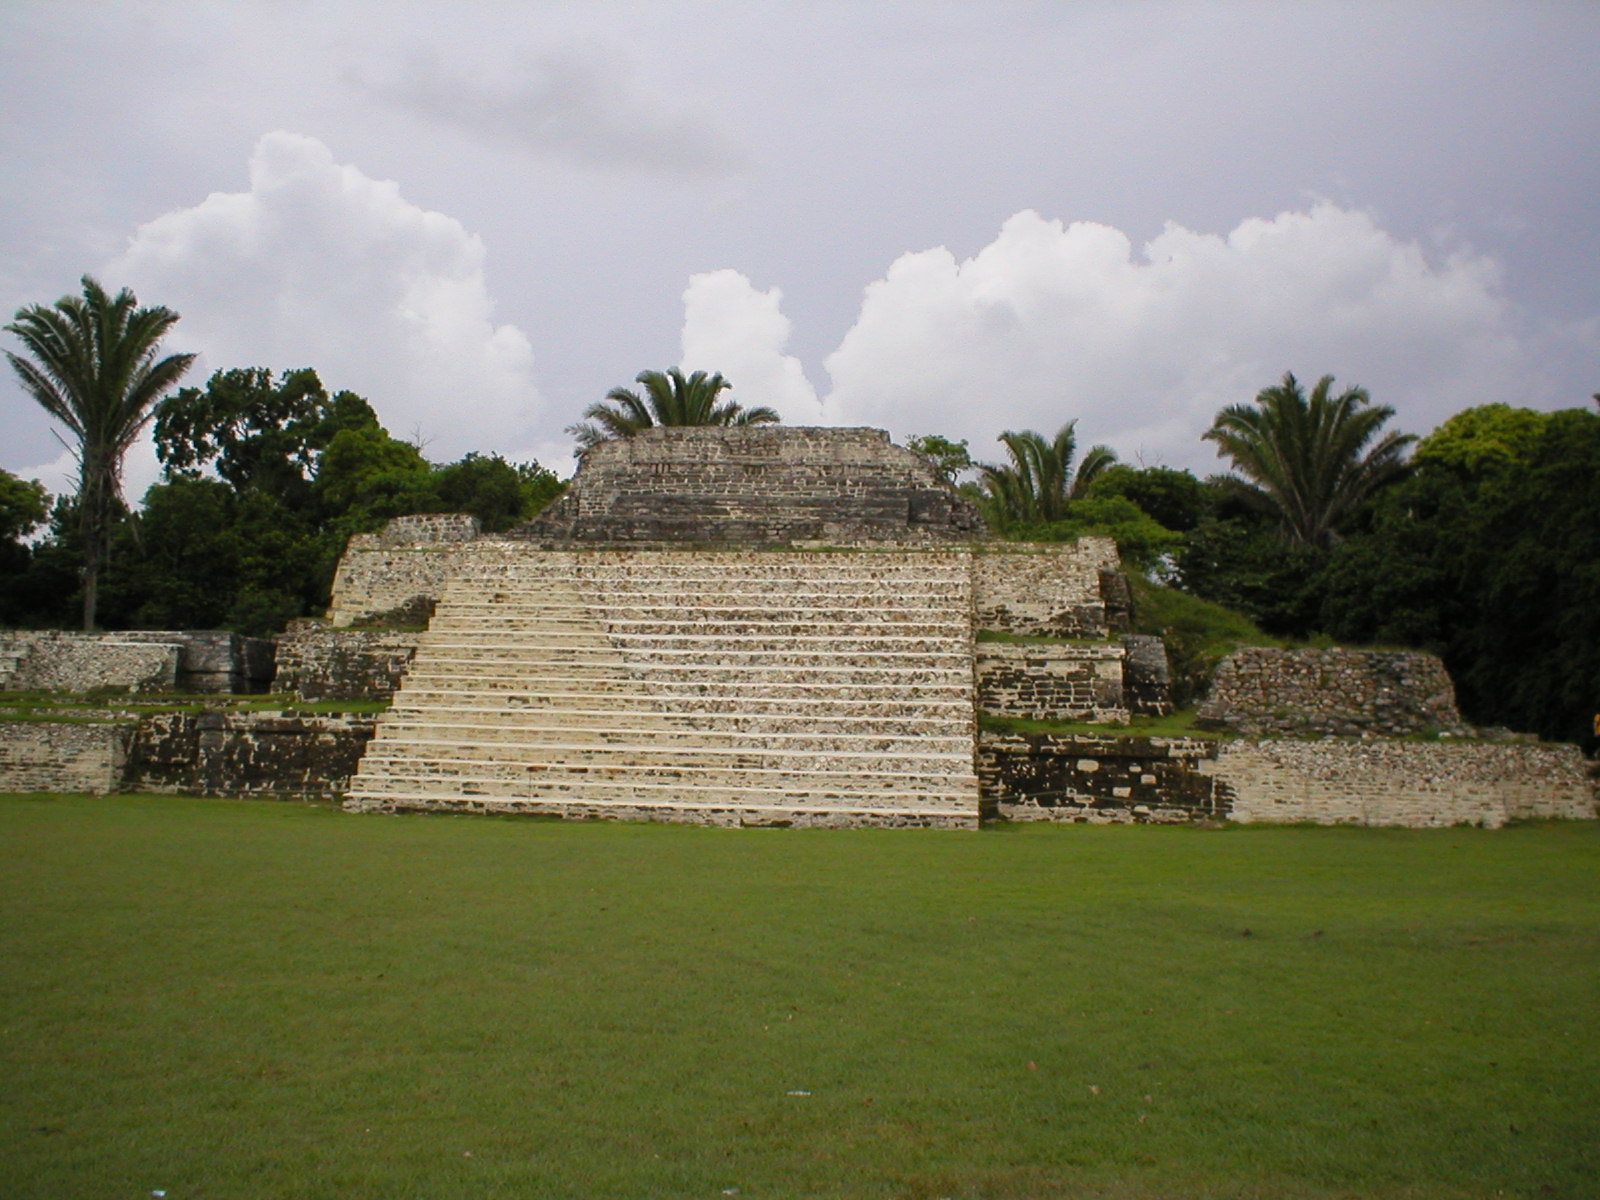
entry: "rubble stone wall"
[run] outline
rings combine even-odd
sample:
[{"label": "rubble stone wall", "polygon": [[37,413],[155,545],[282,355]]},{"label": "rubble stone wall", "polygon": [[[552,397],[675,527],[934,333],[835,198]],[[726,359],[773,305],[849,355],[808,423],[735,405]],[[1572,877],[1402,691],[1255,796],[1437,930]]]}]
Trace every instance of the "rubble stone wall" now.
[{"label": "rubble stone wall", "polygon": [[474,540],[481,535],[481,525],[478,519],[470,514],[456,513],[410,515],[391,519],[380,533],[368,536],[379,545],[389,547],[406,547],[427,544],[456,543]]},{"label": "rubble stone wall", "polygon": [[1214,762],[1202,766],[1230,795],[1233,820],[1333,824],[1432,826],[1468,823],[1497,828],[1510,819],[1547,817],[1594,818],[1596,789],[1578,747],[1562,744],[1486,743],[1440,743],[1337,739],[1333,740],[1235,740],[1224,743]]},{"label": "rubble stone wall", "polygon": [[472,543],[445,541],[419,542],[405,547],[383,542],[383,535],[360,535],[351,538],[335,575],[331,605],[328,616],[330,624],[341,627],[402,618],[409,613],[421,613],[423,622],[443,590],[446,582],[458,568],[460,555]]},{"label": "rubble stone wall", "polygon": [[49,631],[15,631],[5,634],[2,649],[13,665],[0,679],[0,690],[85,692],[100,689],[146,692],[174,689],[178,683],[181,648],[170,642],[147,642],[119,636]]},{"label": "rubble stone wall", "polygon": [[1226,818],[1229,813],[1226,793],[1197,766],[1216,754],[1216,743],[1205,739],[985,733],[979,737],[978,774],[986,815],[1005,820],[1042,820],[1099,823],[1179,823]]},{"label": "rubble stone wall", "polygon": [[131,723],[8,722],[0,725],[0,792],[17,793],[42,792],[105,794],[118,789],[122,781],[128,743],[133,731]]},{"label": "rubble stone wall", "polygon": [[124,790],[158,791],[210,796],[333,799],[341,797],[373,733],[375,718],[366,716],[309,716],[290,713],[213,713],[167,714],[145,718],[131,737],[121,783]]},{"label": "rubble stone wall", "polygon": [[305,701],[366,699],[381,700],[391,699],[415,653],[421,634],[415,631],[349,629],[331,627],[314,622],[300,622],[279,640],[277,689]]},{"label": "rubble stone wall", "polygon": [[1109,628],[1100,572],[1117,569],[1119,561],[1113,540],[1105,538],[1084,538],[1075,543],[1058,546],[1018,546],[1015,550],[987,549],[973,553],[974,627],[1031,636],[1095,639],[1105,636]]},{"label": "rubble stone wall", "polygon": [[1197,716],[1210,727],[1228,729],[1247,734],[1329,734],[1349,736],[1365,733],[1398,736],[1427,731],[1463,729],[1452,682],[1437,656],[1412,652],[1324,649],[1289,650],[1253,647],[1239,650],[1219,664],[1210,691]]},{"label": "rubble stone wall", "polygon": [[1128,716],[1123,689],[1124,647],[1114,643],[1031,642],[1017,643],[983,641],[975,645],[979,711],[987,715],[1035,720],[1126,722]]}]

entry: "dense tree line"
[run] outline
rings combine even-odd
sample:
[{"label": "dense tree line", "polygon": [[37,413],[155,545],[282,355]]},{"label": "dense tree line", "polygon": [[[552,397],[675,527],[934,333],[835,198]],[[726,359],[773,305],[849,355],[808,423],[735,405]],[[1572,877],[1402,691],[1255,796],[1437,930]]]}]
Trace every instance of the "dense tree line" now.
[{"label": "dense tree line", "polygon": [[[216,372],[204,388],[184,388],[153,407],[154,438],[164,477],[148,489],[137,512],[117,503],[108,518],[107,565],[99,580],[98,625],[103,628],[225,628],[258,635],[280,631],[290,619],[325,609],[338,559],[350,534],[376,530],[391,517],[423,512],[471,512],[491,531],[503,531],[536,512],[562,491],[562,482],[546,468],[473,453],[451,464],[430,464],[417,447],[389,435],[366,400],[346,390],[329,395],[312,369],[288,371],[276,379],[265,369],[238,369]],[[30,548],[21,541],[44,518],[42,490],[0,474],[0,623],[52,627],[69,624],[83,592],[82,537],[76,498],[59,499],[49,513],[47,535]]]},{"label": "dense tree line", "polygon": [[[1057,436],[1058,460],[1046,470],[1023,470],[1018,444],[1031,456],[1051,445],[1037,434],[1003,436],[1010,464],[986,467],[973,463],[964,444],[937,437],[912,440],[954,481],[968,468],[980,470],[980,482],[966,484],[1002,536],[1046,542],[1099,533],[1116,538],[1126,561],[1180,592],[1243,614],[1269,635],[1288,640],[1418,648],[1440,654],[1456,682],[1461,706],[1472,720],[1600,747],[1593,724],[1600,707],[1600,412],[1582,408],[1543,413],[1501,404],[1463,410],[1422,440],[1381,429],[1392,413],[1353,388],[1336,395],[1325,378],[1307,395],[1292,376],[1259,394],[1255,405],[1225,409],[1207,436],[1229,457],[1237,473],[1206,478],[1164,467],[1135,467],[1084,456],[1092,477],[1071,470],[1071,441]],[[1029,479],[1048,480],[1055,497],[1047,506],[1026,498]]]}]

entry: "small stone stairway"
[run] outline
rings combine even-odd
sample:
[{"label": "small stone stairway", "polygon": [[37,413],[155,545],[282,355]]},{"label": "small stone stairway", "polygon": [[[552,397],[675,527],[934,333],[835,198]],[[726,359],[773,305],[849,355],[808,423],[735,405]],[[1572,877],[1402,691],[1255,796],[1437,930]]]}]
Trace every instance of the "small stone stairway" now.
[{"label": "small stone stairway", "polygon": [[970,568],[963,553],[838,552],[537,551],[512,543],[479,543],[447,587],[394,702],[353,779],[345,807],[357,810],[444,809],[762,825],[976,825]]}]

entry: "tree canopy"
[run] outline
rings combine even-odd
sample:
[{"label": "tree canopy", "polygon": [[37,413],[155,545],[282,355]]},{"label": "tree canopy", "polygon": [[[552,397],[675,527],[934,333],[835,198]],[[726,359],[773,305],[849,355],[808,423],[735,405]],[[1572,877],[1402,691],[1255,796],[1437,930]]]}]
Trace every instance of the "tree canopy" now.
[{"label": "tree canopy", "polygon": [[722,375],[697,371],[686,378],[678,367],[665,372],[645,370],[636,377],[643,393],[622,387],[612,388],[604,401],[590,405],[584,412],[582,421],[566,429],[578,442],[580,452],[604,441],[631,437],[645,429],[660,426],[743,426],[778,423],[781,419],[776,411],[766,406],[745,409],[737,401],[720,399],[721,393],[732,386]]},{"label": "tree canopy", "polygon": [[1394,432],[1378,437],[1381,428],[1394,414],[1392,407],[1371,405],[1367,391],[1353,386],[1333,396],[1333,376],[1322,376],[1308,397],[1291,372],[1278,384],[1259,391],[1252,405],[1236,405],[1223,409],[1203,437],[1213,442],[1245,478],[1233,484],[1246,501],[1276,517],[1288,539],[1303,545],[1324,546],[1335,540],[1345,521],[1370,494],[1404,473],[1403,452],[1415,437]]},{"label": "tree canopy", "polygon": [[1067,515],[1068,501],[1082,498],[1089,485],[1117,460],[1115,455],[1107,446],[1093,446],[1074,468],[1076,448],[1075,421],[1067,421],[1049,441],[1035,431],[1005,432],[998,438],[1007,451],[1009,462],[1004,465],[979,465],[980,481],[985,494],[987,513],[993,525],[1013,529],[1059,521]]}]

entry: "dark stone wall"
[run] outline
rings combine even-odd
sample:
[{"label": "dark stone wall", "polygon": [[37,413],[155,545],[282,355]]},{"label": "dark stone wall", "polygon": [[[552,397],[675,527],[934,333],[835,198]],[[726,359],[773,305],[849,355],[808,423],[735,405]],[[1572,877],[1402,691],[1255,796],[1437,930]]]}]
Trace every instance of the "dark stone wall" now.
[{"label": "dark stone wall", "polygon": [[1179,823],[1227,818],[1230,807],[1229,793],[1198,768],[1200,763],[1217,757],[1216,743],[1200,739],[1174,738],[982,733],[978,745],[978,773],[985,818],[1016,820],[1140,823]]},{"label": "dark stone wall", "polygon": [[374,731],[374,716],[301,716],[290,713],[209,713],[165,714],[143,719],[130,740],[122,784],[125,791],[151,790],[210,796],[268,796],[332,800],[341,797]]},{"label": "dark stone wall", "polygon": [[421,635],[419,631],[334,629],[311,621],[296,622],[279,640],[277,690],[294,694],[301,701],[372,699],[391,699],[412,659]]},{"label": "dark stone wall", "polygon": [[630,438],[601,443],[585,453],[573,481],[562,498],[512,535],[544,542],[692,542],[751,545],[822,541],[842,544],[879,541],[914,543],[971,540],[987,533],[973,505],[943,481],[927,458],[893,444],[882,430],[770,426],[741,428],[655,428]]}]

